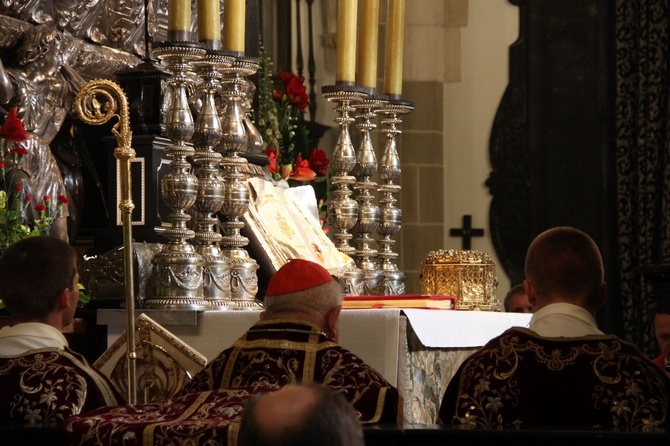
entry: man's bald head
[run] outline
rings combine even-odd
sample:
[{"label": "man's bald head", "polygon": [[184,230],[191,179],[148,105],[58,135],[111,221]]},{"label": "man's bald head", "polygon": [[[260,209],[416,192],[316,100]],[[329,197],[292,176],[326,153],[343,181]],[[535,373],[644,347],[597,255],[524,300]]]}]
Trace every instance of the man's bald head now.
[{"label": "man's bald head", "polygon": [[550,303],[565,302],[581,306],[593,313],[604,300],[605,287],[603,261],[599,250],[592,238],[580,230],[570,227],[557,227],[541,233],[531,244],[528,250],[525,263],[526,289],[535,311]]},{"label": "man's bald head", "polygon": [[323,386],[311,385],[313,386],[287,386],[280,390],[251,401],[245,409],[241,423],[238,441],[239,446],[296,446],[306,444],[318,444],[322,446],[364,446],[363,433],[356,412],[342,396]]}]

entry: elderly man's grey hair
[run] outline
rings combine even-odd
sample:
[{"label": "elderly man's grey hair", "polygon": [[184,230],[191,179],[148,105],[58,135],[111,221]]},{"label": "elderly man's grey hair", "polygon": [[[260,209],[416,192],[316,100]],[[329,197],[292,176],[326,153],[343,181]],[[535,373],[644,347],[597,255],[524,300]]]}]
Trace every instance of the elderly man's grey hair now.
[{"label": "elderly man's grey hair", "polygon": [[342,291],[338,282],[335,280],[306,290],[286,294],[270,296],[265,296],[265,311],[267,316],[270,317],[277,313],[307,311],[315,312],[322,315],[326,315],[330,310],[338,306],[342,305]]}]

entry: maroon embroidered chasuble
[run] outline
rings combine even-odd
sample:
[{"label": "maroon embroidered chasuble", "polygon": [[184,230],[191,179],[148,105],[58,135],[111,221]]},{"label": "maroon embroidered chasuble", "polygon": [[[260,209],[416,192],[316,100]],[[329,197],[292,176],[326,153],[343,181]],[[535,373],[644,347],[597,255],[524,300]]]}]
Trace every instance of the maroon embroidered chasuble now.
[{"label": "maroon embroidered chasuble", "polygon": [[228,445],[236,445],[240,418],[246,402],[255,395],[276,389],[239,389],[194,393],[162,403],[143,404],[103,408],[81,415],[72,417],[64,421],[62,430],[65,443],[91,446],[106,445],[141,446],[146,445],[187,445],[191,446]]},{"label": "maroon embroidered chasuble", "polygon": [[272,386],[281,387],[288,384],[299,384],[318,383],[334,388],[344,394],[357,411],[362,422],[371,423],[382,421],[395,423],[398,413],[398,392],[381,375],[352,353],[328,338],[313,325],[301,321],[289,320],[266,320],[257,323],[243,336],[211,362],[186,385],[183,393],[220,389],[249,388]]},{"label": "maroon embroidered chasuble", "polygon": [[67,349],[45,348],[31,351],[21,355],[0,357],[0,421],[7,423],[17,423],[39,425],[50,425],[59,424],[67,417],[101,407],[119,404],[118,396],[105,376],[97,372],[82,356]]},{"label": "maroon embroidered chasuble", "polygon": [[440,409],[440,418],[443,423],[459,426],[491,428],[516,425],[560,427],[615,427],[634,430],[654,430],[668,427],[670,380],[633,345],[614,336],[589,336],[577,338],[544,338],[524,328],[513,328],[493,340],[463,363],[447,388]]}]

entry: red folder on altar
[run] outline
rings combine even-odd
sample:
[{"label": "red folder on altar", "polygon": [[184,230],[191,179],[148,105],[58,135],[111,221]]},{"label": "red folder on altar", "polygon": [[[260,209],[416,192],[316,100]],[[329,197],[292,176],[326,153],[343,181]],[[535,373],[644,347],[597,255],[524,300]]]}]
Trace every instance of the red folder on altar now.
[{"label": "red folder on altar", "polygon": [[451,296],[439,295],[405,294],[400,295],[380,295],[358,296],[345,296],[343,299],[343,309],[350,309],[390,308],[412,308],[435,309],[448,310],[453,309],[455,302],[455,298]]}]

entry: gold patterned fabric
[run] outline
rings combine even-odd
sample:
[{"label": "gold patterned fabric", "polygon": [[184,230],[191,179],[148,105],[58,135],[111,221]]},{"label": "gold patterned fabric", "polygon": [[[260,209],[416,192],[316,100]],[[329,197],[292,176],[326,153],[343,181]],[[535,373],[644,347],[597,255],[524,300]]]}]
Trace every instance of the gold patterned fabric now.
[{"label": "gold patterned fabric", "polygon": [[119,404],[118,394],[114,391],[107,378],[90,366],[83,357],[67,349],[45,348],[19,355],[0,357],[0,421],[36,425],[58,425],[67,417],[101,407]]},{"label": "gold patterned fabric", "polygon": [[328,338],[313,325],[301,321],[289,320],[268,320],[258,322],[230,348],[224,351],[212,361],[185,386],[184,393],[205,391],[215,389],[254,388],[258,387],[316,383],[335,388],[344,394],[357,411],[362,422],[371,423],[383,421],[393,423],[397,420],[399,403],[397,390],[392,386],[377,372],[352,353]]},{"label": "gold patterned fabric", "polygon": [[237,433],[242,412],[246,402],[256,394],[277,389],[267,388],[221,390],[189,394],[167,402],[103,408],[81,415],[72,417],[64,421],[62,430],[65,444],[90,445],[120,445],[127,446],[160,445],[190,446],[233,445],[237,444]]},{"label": "gold patterned fabric", "polygon": [[457,426],[495,428],[506,426],[591,427],[614,427],[633,430],[659,430],[668,428],[668,411],[670,380],[633,345],[615,336],[589,336],[577,338],[544,338],[525,328],[513,328],[493,340],[463,363],[447,388],[440,409],[440,418],[443,423]]}]

